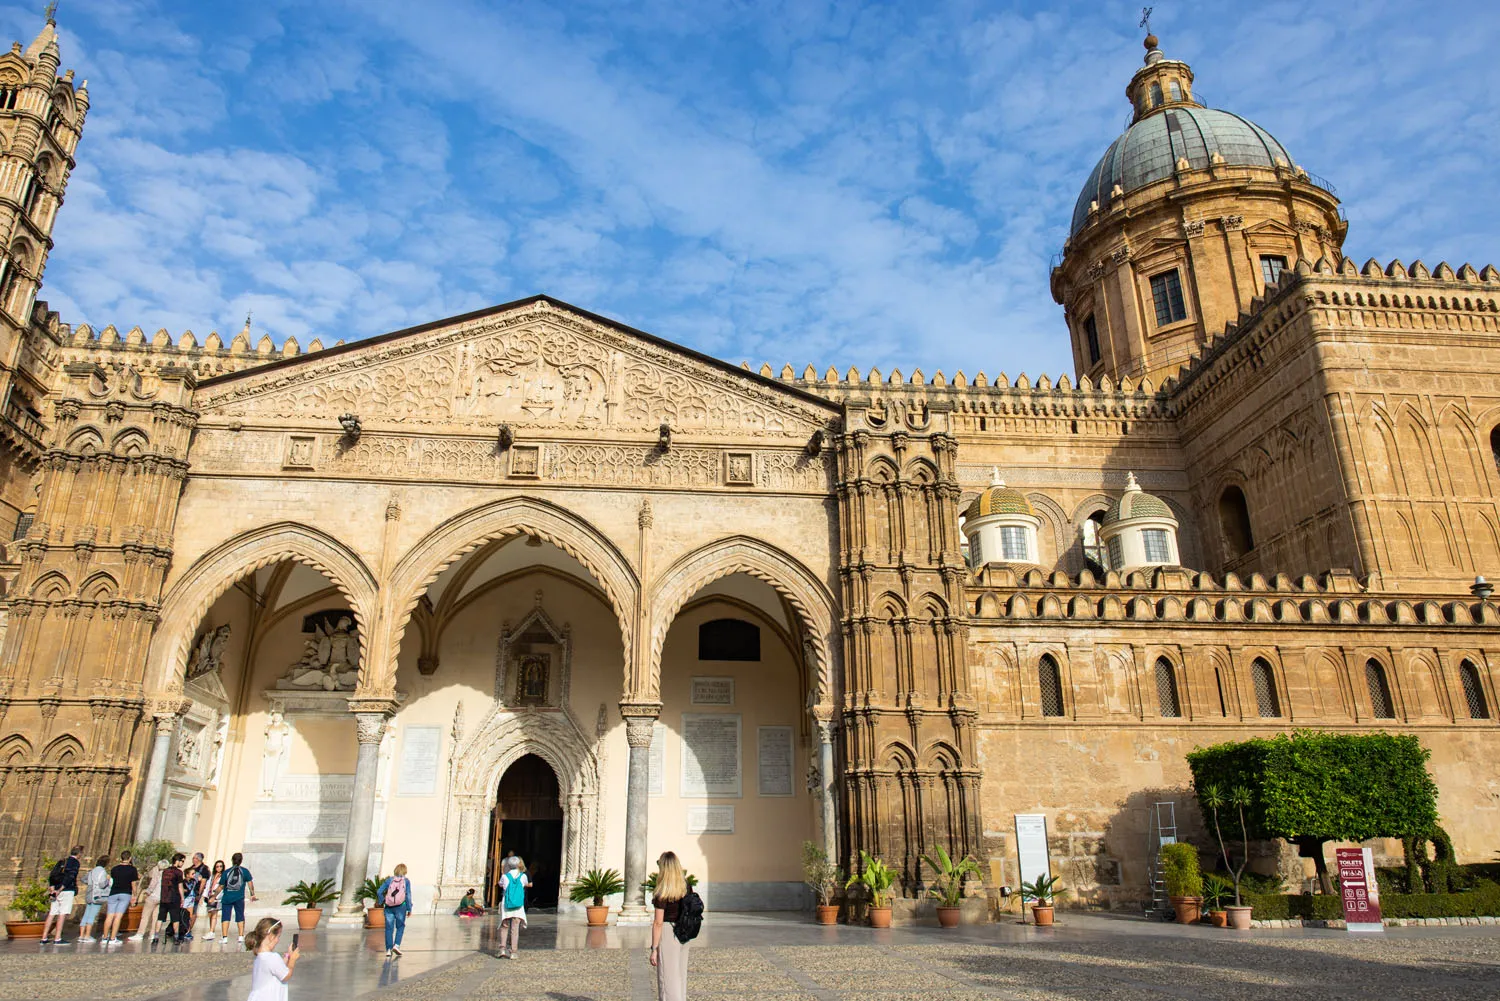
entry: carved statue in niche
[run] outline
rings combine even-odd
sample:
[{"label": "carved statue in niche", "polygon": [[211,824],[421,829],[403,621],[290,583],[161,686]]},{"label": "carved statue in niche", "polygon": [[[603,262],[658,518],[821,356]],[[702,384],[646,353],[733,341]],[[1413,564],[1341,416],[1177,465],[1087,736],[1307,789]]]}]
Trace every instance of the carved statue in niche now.
[{"label": "carved statue in niche", "polygon": [[550,670],[550,655],[546,653],[532,653],[521,657],[517,677],[517,688],[515,701],[517,705],[542,705],[546,703]]},{"label": "carved statue in niche", "polygon": [[223,666],[223,656],[229,640],[231,628],[227,623],[214,629],[206,630],[195,643],[187,665],[186,678],[190,680],[218,670]]},{"label": "carved statue in niche", "polygon": [[180,730],[176,756],[178,766],[189,771],[196,771],[199,761],[200,740],[202,732],[184,722]]},{"label": "carved statue in niche", "polygon": [[225,713],[219,713],[214,735],[210,771],[208,777],[209,783],[216,786],[222,774],[223,763],[229,734],[230,716]]},{"label": "carved statue in niche", "polygon": [[285,722],[284,713],[273,709],[265,733],[261,780],[261,798],[271,798],[290,749],[292,727]]},{"label": "carved statue in niche", "polygon": [[356,686],[358,675],[358,650],[357,633],[351,616],[343,615],[334,624],[314,622],[312,637],[306,640],[302,657],[292,665],[276,687],[281,688],[333,691],[352,691]]}]

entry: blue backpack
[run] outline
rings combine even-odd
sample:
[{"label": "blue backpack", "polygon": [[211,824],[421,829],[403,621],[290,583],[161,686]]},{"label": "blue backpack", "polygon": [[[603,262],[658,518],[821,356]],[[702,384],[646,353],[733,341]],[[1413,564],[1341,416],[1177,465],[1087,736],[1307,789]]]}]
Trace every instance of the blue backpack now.
[{"label": "blue backpack", "polygon": [[503,905],[506,910],[518,910],[523,908],[525,903],[525,884],[523,875],[518,871],[513,871],[508,874],[504,896]]}]

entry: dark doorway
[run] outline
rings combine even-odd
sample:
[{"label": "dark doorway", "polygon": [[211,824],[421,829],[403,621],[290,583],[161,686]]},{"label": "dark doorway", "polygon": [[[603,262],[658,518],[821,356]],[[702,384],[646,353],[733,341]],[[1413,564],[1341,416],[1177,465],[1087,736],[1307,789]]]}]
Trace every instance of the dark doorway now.
[{"label": "dark doorway", "polygon": [[529,754],[520,758],[507,769],[500,781],[496,806],[492,816],[490,847],[484,896],[487,906],[497,906],[501,860],[513,852],[524,860],[531,883],[527,898],[527,908],[556,908],[559,897],[563,818],[558,781],[553,769],[538,755]]}]

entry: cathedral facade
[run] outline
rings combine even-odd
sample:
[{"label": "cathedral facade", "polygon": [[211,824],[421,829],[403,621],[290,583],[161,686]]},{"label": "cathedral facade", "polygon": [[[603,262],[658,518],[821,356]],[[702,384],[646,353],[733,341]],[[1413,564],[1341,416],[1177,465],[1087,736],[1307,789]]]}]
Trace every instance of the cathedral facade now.
[{"label": "cathedral facade", "polygon": [[51,26],[0,58],[0,210],[12,235],[0,262],[0,490],[5,622],[0,658],[0,857],[13,881],[71,842],[99,851],[155,836],[220,857],[244,850],[264,887],[333,875],[349,911],[362,877],[408,863],[421,905],[447,909],[470,887],[490,888],[501,845],[527,856],[545,901],[592,868],[621,868],[635,887],[658,852],[675,849],[718,909],[799,907],[801,842],[814,840],[845,862],[866,849],[896,866],[908,899],[923,890],[921,855],[939,845],[985,864],[978,897],[1016,880],[1014,814],[1045,814],[1053,868],[1083,900],[1122,903],[1147,896],[1148,835],[1163,802],[1189,836],[1199,826],[1184,755],[1196,746],[1299,728],[1414,732],[1431,751],[1441,815],[1462,860],[1490,857],[1500,820],[1496,683],[1500,678],[1500,611],[1480,575],[1500,571],[1500,271],[1351,261],[1340,254],[1347,226],[1335,194],[1260,127],[1194,99],[1192,70],[1147,40],[1147,58],[1126,89],[1136,119],[1088,175],[1051,281],[1076,358],[1073,378],[945,373],[752,369],[722,362],[543,295],[345,345],[169,333],[69,325],[36,298],[89,96],[64,73]]}]

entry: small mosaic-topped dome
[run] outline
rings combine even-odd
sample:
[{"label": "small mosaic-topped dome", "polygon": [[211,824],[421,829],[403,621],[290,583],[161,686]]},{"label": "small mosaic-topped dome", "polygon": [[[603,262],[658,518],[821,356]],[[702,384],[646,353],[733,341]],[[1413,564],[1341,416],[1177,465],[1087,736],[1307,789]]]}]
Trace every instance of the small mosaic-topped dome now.
[{"label": "small mosaic-topped dome", "polygon": [[1142,491],[1132,471],[1128,476],[1127,485],[1123,494],[1113,502],[1106,514],[1103,525],[1110,525],[1120,522],[1141,518],[1157,518],[1170,521],[1175,525],[1176,519],[1167,503],[1161,499]]},{"label": "small mosaic-topped dome", "polygon": [[1017,514],[1035,517],[1035,511],[1028,499],[1018,490],[1007,487],[998,474],[998,469],[992,469],[991,485],[978,495],[965,511],[965,519],[972,519],[994,515]]}]

